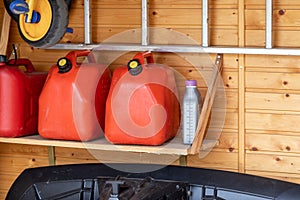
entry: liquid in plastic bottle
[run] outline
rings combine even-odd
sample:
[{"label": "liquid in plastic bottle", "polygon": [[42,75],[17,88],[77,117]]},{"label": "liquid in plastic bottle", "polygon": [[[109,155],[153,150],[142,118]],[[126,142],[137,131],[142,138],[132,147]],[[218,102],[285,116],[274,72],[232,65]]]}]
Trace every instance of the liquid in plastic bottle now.
[{"label": "liquid in plastic bottle", "polygon": [[182,133],[183,143],[186,144],[192,144],[194,139],[196,130],[197,128],[198,118],[201,111],[202,105],[202,99],[200,94],[197,88],[197,84],[196,80],[187,80],[186,83],[186,89],[183,100],[182,113],[183,117],[182,118]]}]

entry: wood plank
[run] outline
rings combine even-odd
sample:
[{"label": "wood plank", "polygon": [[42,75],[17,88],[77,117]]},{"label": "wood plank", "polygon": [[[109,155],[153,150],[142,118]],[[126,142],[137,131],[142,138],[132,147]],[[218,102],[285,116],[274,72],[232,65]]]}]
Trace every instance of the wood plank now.
[{"label": "wood plank", "polygon": [[108,151],[103,151],[87,149],[79,149],[65,148],[58,147],[56,150],[56,160],[57,164],[75,163],[76,159],[78,163],[90,163],[88,162],[97,163],[151,163],[162,164],[166,165],[178,163],[179,155],[168,155],[152,154],[132,152]]},{"label": "wood plank", "polygon": [[[280,30],[284,28],[274,28],[273,32],[276,37],[276,39],[273,43],[274,47],[284,47],[295,48],[299,47],[300,42],[299,41],[299,31],[297,27],[296,28],[292,27],[287,27],[286,30]],[[265,41],[265,30],[260,30],[256,27],[252,27],[250,28],[254,30],[247,30],[246,33],[246,46],[253,47],[264,47]]]},{"label": "wood plank", "polygon": [[7,190],[0,190],[0,199],[5,199],[6,195],[7,195]]},{"label": "wood plank", "polygon": [[299,132],[300,130],[300,126],[299,122],[300,118],[300,115],[277,114],[263,113],[251,113],[247,112],[246,115],[246,129],[257,130],[277,131],[282,132]]},{"label": "wood plank", "polygon": [[0,55],[6,55],[7,51],[7,47],[9,39],[9,34],[11,19],[9,15],[5,10],[3,13],[2,24],[1,28],[0,41]]},{"label": "wood plank", "polygon": [[[285,27],[298,26],[298,24],[299,14],[297,9],[294,10],[292,9],[285,10],[284,8],[279,10],[274,9],[273,12],[273,18],[274,18],[273,22],[273,26],[274,28],[279,27]],[[265,10],[252,10],[247,9],[245,12],[246,28],[248,29],[249,26],[254,27],[257,29],[261,29],[259,30],[265,29]]]},{"label": "wood plank", "polygon": [[[7,196],[6,195],[11,186],[15,180],[19,175],[19,173],[2,173],[1,171],[0,178],[0,189],[1,187],[0,193],[3,193],[2,195],[3,195]],[[1,198],[1,194],[0,195],[0,199],[4,199],[6,198]]]},{"label": "wood plank", "polygon": [[[222,128],[227,129],[232,129],[237,130],[238,128],[238,111],[234,109],[232,110],[228,110],[230,109],[226,110],[226,115],[224,125],[224,127]],[[222,116],[220,116],[220,120],[222,120]]]},{"label": "wood plank", "polygon": [[207,96],[206,94],[200,113],[201,111],[197,125],[195,136],[190,151],[191,154],[195,154],[199,152],[205,136],[205,132],[207,128],[211,114],[214,101],[218,85],[219,78],[220,80],[219,74],[221,74],[223,69],[223,55],[219,54],[221,55],[217,55],[215,63],[216,66],[212,74],[209,82]]},{"label": "wood plank", "polygon": [[281,180],[289,182],[291,182],[295,183],[300,184],[300,176],[299,174],[285,173],[269,172],[261,171],[257,171],[247,170],[245,173],[254,175],[259,176]]},{"label": "wood plank", "polygon": [[[153,154],[143,153],[129,152],[111,151],[107,151],[89,150],[89,152],[94,159],[77,159],[75,160],[80,160],[80,162],[89,163],[87,162],[100,163],[141,163],[148,164],[152,163],[154,164],[169,165],[175,162],[179,163],[178,162],[179,156],[177,155],[169,155]],[[57,164],[61,164],[65,162],[65,161],[69,162],[73,160],[74,162],[75,158],[57,157]]]},{"label": "wood plank", "polygon": [[[226,152],[230,152],[237,151],[238,149],[238,136],[237,131],[233,132],[225,130],[223,130],[218,141],[219,141],[218,145],[214,147],[214,150],[225,150]],[[210,139],[210,134],[207,134],[206,139]]]},{"label": "wood plank", "polygon": [[[251,68],[255,68],[255,70],[257,70],[265,72],[297,72],[300,65],[299,64],[298,60],[299,56],[281,56],[261,55],[247,55],[246,58],[246,63],[247,69],[245,70],[251,70]],[[282,71],[279,71],[277,70],[281,70]],[[272,71],[275,70],[276,70],[276,71]]]},{"label": "wood plank", "polygon": [[218,169],[237,170],[238,168],[238,155],[237,153],[217,152],[211,152],[204,158],[200,159],[198,155],[190,155],[187,160],[188,166],[193,167],[197,167],[214,169]]},{"label": "wood plank", "polygon": [[[199,9],[150,9],[150,25],[153,26],[161,25],[165,25],[169,26],[173,24],[179,25],[183,25],[188,23],[188,26],[198,25],[198,27],[201,23],[201,10]],[[237,25],[237,10],[235,9],[211,9],[210,12],[210,24],[213,26],[226,26],[232,28]],[[175,13],[180,13],[180,15],[174,14]]]},{"label": "wood plank", "polygon": [[246,104],[246,108],[249,109],[259,109],[267,110],[288,111],[295,111],[299,112],[300,108],[298,107],[300,100],[300,94],[293,94],[292,91],[287,91],[284,93],[268,93],[248,92],[246,94],[246,100],[245,98]]},{"label": "wood plank", "polygon": [[300,86],[298,80],[299,82],[300,74],[298,73],[282,73],[262,72],[246,72],[246,87],[249,88],[256,88],[271,89],[292,90],[300,90]]},{"label": "wood plank", "polygon": [[[113,35],[121,33],[130,29],[140,29],[140,26],[136,25],[118,26],[111,26],[99,25],[97,26],[93,25],[92,34],[92,41],[96,44],[104,41],[108,39]],[[226,46],[233,45],[237,44],[237,34],[236,30],[228,29],[216,28],[212,30],[210,39],[211,45]],[[84,30],[83,26],[73,25],[72,26],[74,33],[66,33],[60,42],[61,43],[82,43],[84,40]],[[171,29],[175,31],[183,34],[187,36],[187,40],[189,38],[200,44],[201,42],[201,27],[197,28],[182,28],[178,27],[170,26]],[[17,28],[18,27],[12,26],[12,31],[16,33],[11,35],[13,41],[19,43],[23,42],[21,38],[18,33]]]},{"label": "wood plank", "polygon": [[52,146],[59,147],[80,148],[84,148],[97,150],[112,151],[138,152],[147,153],[162,154],[187,155],[189,146],[181,143],[181,138],[176,137],[172,140],[160,146],[150,146],[128,145],[113,145],[108,142],[103,138],[88,142],[83,142],[85,143],[75,141],[53,140],[44,139],[38,135],[32,135],[34,136],[29,136],[17,138],[0,138],[0,142],[7,143],[27,144],[31,145]]},{"label": "wood plank", "polygon": [[0,143],[0,155],[12,154],[17,155],[28,155],[46,156],[46,158],[48,154],[47,150],[47,147],[36,145],[30,145],[14,144]]},{"label": "wood plank", "polygon": [[246,135],[246,149],[254,152],[258,151],[279,152],[281,152],[300,153],[300,142],[299,144],[300,139],[300,135],[297,136],[272,134],[265,134],[253,133],[249,130]]},{"label": "wood plank", "polygon": [[46,166],[48,165],[48,158],[44,156],[26,155],[10,154],[6,154],[8,155],[1,155],[0,158],[0,162],[5,164],[0,165],[0,168],[1,174],[4,173],[21,173],[24,169],[33,167]]},{"label": "wood plank", "polygon": [[[276,9],[276,6],[280,7],[289,5],[295,8],[300,7],[300,3],[296,0],[284,0],[286,1],[278,0],[273,0],[273,3]],[[258,6],[265,6],[265,1],[249,0],[245,0],[245,3],[248,7],[249,5]]]},{"label": "wood plank", "polygon": [[[201,8],[158,8],[154,9],[150,7],[149,12],[149,22],[150,26],[164,25],[168,27],[174,25],[178,25],[187,27],[192,27],[196,26],[200,27],[201,23]],[[131,8],[121,9],[123,8],[105,9],[99,8],[93,10],[92,21],[94,25],[111,25],[109,26],[118,25],[141,25],[141,8]],[[225,9],[221,8],[219,9],[211,9],[210,16],[212,26],[225,26],[229,28],[234,28],[237,24],[237,9]],[[69,15],[69,27],[75,26],[75,27],[79,24],[83,26],[83,9],[79,8],[71,8]],[[181,13],[179,15],[173,13]]]},{"label": "wood plank", "polygon": [[276,153],[270,154],[263,154],[247,153],[246,156],[246,170],[264,171],[269,172],[293,173],[298,174],[299,174],[299,172],[300,160],[298,156],[288,156],[288,154],[283,155],[281,154],[274,154]]},{"label": "wood plank", "polygon": [[245,116],[245,65],[244,67],[245,62],[244,57],[242,57],[238,60],[242,61],[239,69],[239,91],[238,96],[239,100],[239,104],[238,109],[239,107],[238,122],[238,142],[239,146],[238,147],[239,151],[238,160],[239,172],[244,173],[245,171],[245,125],[246,121]]},{"label": "wood plank", "polygon": [[[153,0],[149,1],[149,7],[166,8],[201,8],[201,4],[202,3],[197,0],[192,0],[188,1],[180,0],[175,1],[169,0]],[[94,2],[93,3],[93,8],[103,8],[107,9],[120,8],[139,8],[141,3],[139,0],[98,0]],[[236,0],[213,0],[209,2],[210,8],[235,8],[236,6]],[[84,4],[84,0],[74,0],[74,3],[72,4],[72,8],[82,8]]]},{"label": "wood plank", "polygon": [[[170,0],[153,0],[149,1],[149,7],[155,6],[159,7],[176,8],[190,8],[201,7],[201,2],[194,0],[187,1],[181,0],[174,1]],[[93,5],[97,8],[101,7],[102,8],[113,8],[117,7],[118,8],[127,8],[130,6],[135,6],[140,5],[140,1],[138,0],[117,0],[119,1],[113,0],[114,1],[106,0],[98,0],[94,3],[93,1]],[[231,6],[235,6],[236,8],[236,0],[214,0],[210,1],[210,7],[221,6],[227,6],[225,7]],[[83,3],[83,0],[75,0],[74,3],[74,7],[82,7]]]}]

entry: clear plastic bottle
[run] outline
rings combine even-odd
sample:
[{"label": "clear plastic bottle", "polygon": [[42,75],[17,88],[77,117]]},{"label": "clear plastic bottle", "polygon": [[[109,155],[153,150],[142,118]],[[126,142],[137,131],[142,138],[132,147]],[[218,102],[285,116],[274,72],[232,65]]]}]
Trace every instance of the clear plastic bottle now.
[{"label": "clear plastic bottle", "polygon": [[186,144],[192,144],[193,140],[194,140],[195,134],[197,128],[198,118],[201,111],[202,105],[202,99],[200,94],[197,88],[197,84],[196,80],[187,80],[186,83],[186,89],[183,100],[182,111],[183,116],[182,119],[182,133],[183,143]]}]

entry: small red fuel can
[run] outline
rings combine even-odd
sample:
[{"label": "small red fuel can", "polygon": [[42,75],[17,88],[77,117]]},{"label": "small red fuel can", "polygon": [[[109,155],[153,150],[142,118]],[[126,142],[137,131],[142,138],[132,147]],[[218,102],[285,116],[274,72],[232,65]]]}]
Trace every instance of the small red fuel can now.
[{"label": "small red fuel can", "polygon": [[[3,55],[0,59],[0,129],[0,137],[18,137],[37,133],[38,124],[38,102],[39,96],[45,82],[47,76],[47,72],[37,72],[29,59],[19,59],[6,61],[6,59]],[[25,66],[26,71],[21,70],[19,66]]]},{"label": "small red fuel can", "polygon": [[123,66],[116,68],[113,74],[111,87],[106,105],[105,135],[108,141],[115,144],[126,144],[149,145],[160,145],[174,137],[178,133],[180,122],[180,108],[177,88],[173,71],[169,67],[159,64],[155,64],[153,56],[151,52],[142,52],[135,55],[129,62],[127,66]]},{"label": "small red fuel can", "polygon": [[[105,103],[109,91],[111,79],[110,70],[104,65],[96,63],[94,56],[89,50],[83,50],[79,51],[71,51],[64,57],[59,59],[56,65],[51,68],[46,82],[39,99],[39,134],[43,137],[53,139],[69,140],[86,141],[98,138],[103,136],[105,113]],[[76,59],[79,57],[87,58],[87,62],[78,63]]]}]

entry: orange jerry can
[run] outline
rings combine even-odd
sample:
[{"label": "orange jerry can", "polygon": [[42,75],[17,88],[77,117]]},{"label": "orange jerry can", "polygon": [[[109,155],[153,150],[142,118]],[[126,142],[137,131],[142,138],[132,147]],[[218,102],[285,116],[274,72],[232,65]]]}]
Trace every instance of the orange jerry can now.
[{"label": "orange jerry can", "polygon": [[[98,138],[103,136],[105,113],[105,104],[110,87],[111,77],[110,70],[105,66],[101,64],[97,64],[93,54],[87,50],[81,51],[72,51],[64,57],[59,59],[56,66],[53,66],[50,70],[45,84],[40,96],[39,103],[39,121],[38,130],[40,135],[45,138],[56,139],[69,140],[86,141]],[[81,63],[77,63],[77,57],[87,57],[88,62]]]},{"label": "orange jerry can", "polygon": [[[32,64],[30,60],[22,58],[20,59],[6,61],[6,57],[1,55],[0,68],[0,137],[18,137],[27,135],[36,134],[38,129],[38,100],[47,76],[47,72],[37,72]],[[24,66],[27,71],[21,71],[20,66]]]},{"label": "orange jerry can", "polygon": [[[174,137],[177,133],[180,125],[180,107],[174,73],[171,69],[165,66],[154,63],[152,52],[137,53],[133,59],[129,62],[127,66],[116,68],[113,74],[111,87],[106,104],[105,137],[110,142],[116,144],[158,145],[160,145]],[[143,63],[146,58],[147,64]]]}]

